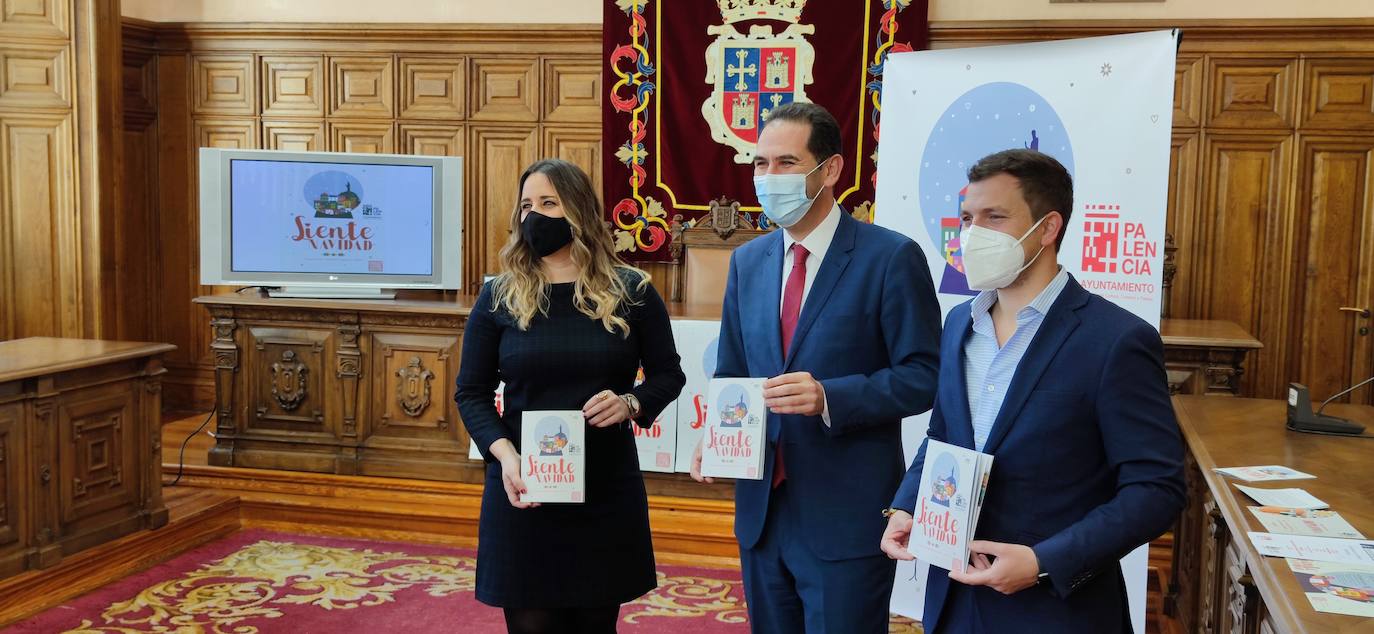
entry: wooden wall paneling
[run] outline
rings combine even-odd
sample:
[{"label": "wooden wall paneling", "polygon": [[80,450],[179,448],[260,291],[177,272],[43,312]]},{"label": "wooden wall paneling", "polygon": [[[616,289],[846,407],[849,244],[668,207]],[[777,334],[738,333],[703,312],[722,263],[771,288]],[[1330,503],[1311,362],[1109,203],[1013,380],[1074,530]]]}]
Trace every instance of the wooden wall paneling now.
[{"label": "wooden wall paneling", "polygon": [[5,232],[8,242],[0,255],[10,275],[0,291],[0,303],[4,304],[7,339],[37,335],[81,336],[81,314],[77,302],[80,275],[77,259],[73,256],[78,243],[75,208],[76,200],[73,148],[72,116],[63,114],[25,115],[7,112],[0,120],[0,181],[5,184],[0,219],[7,219]]},{"label": "wooden wall paneling", "polygon": [[[198,244],[198,201],[195,191],[196,160],[192,160],[201,141],[190,115],[194,109],[204,107],[205,57],[178,53],[162,53],[157,56],[158,155],[166,159],[159,162],[155,202],[157,222],[158,257],[160,262],[157,273],[157,306],[160,330],[158,339],[178,346],[164,357],[169,371],[164,383],[165,402],[172,407],[185,407],[194,404],[196,385],[209,350],[209,343],[205,333],[208,317],[204,309],[191,303],[191,299],[200,294]],[[248,71],[233,76],[240,78],[236,92],[252,94],[252,82],[242,79],[251,76],[251,57],[245,56],[235,64]],[[249,98],[246,102],[250,115],[256,102]],[[227,79],[221,89],[229,89]]]},{"label": "wooden wall paneling", "polygon": [[328,63],[330,74],[329,91],[331,116],[390,119],[394,114],[394,87],[393,58],[389,55],[371,55],[367,56],[329,56]]},{"label": "wooden wall paneling", "polygon": [[539,67],[537,58],[507,55],[497,57],[476,57],[471,59],[472,75],[470,119],[476,121],[532,122],[538,119],[540,110],[539,91]]},{"label": "wooden wall paneling", "polygon": [[252,55],[238,54],[195,54],[190,62],[194,90],[191,109],[194,114],[253,115],[257,110],[255,68]]},{"label": "wooden wall paneling", "polygon": [[462,57],[445,57],[441,58],[400,55],[398,61],[400,79],[399,102],[399,116],[403,119],[432,119],[448,121],[459,120],[465,118],[465,96],[467,92],[466,59]]},{"label": "wooden wall paneling", "polygon": [[[1294,281],[1302,293],[1295,325],[1293,370],[1291,376],[1307,385],[1315,396],[1332,395],[1374,374],[1371,358],[1374,320],[1340,307],[1374,308],[1374,210],[1374,137],[1304,136],[1300,139],[1301,175],[1297,212],[1300,229],[1298,243],[1304,267]],[[1374,404],[1374,391],[1362,388],[1352,395],[1357,403]]]},{"label": "wooden wall paneling", "polygon": [[467,201],[464,217],[464,284],[466,288],[478,289],[483,275],[495,273],[500,270],[498,254],[510,233],[510,217],[518,198],[518,176],[535,158],[539,146],[534,126],[498,126],[473,124],[469,126],[468,155],[464,162],[467,175],[465,193]]},{"label": "wooden wall paneling", "polygon": [[1302,68],[1304,91],[1300,123],[1304,129],[1357,130],[1374,131],[1374,59],[1367,58],[1343,59],[1309,59],[1303,59]]},{"label": "wooden wall paneling", "polygon": [[284,121],[264,119],[261,123],[264,149],[303,151],[325,151],[325,127],[323,121]]},{"label": "wooden wall paneling", "polygon": [[324,115],[324,103],[323,58],[315,55],[263,55],[259,61],[262,86],[261,116],[286,116],[319,117]]},{"label": "wooden wall paneling", "polygon": [[328,124],[330,144],[329,151],[367,153],[395,153],[394,125],[389,121],[382,122],[372,121],[335,121],[331,120]]},{"label": "wooden wall paneling", "polygon": [[1192,262],[1198,258],[1200,224],[1209,220],[1197,213],[1197,188],[1201,134],[1197,132],[1174,132],[1170,154],[1170,175],[1166,221],[1166,231],[1173,236],[1177,247],[1175,258],[1176,271],[1170,290],[1169,316],[1189,314],[1190,286],[1193,282]]},{"label": "wooden wall paneling", "polygon": [[545,125],[543,129],[541,148],[539,154],[539,158],[552,157],[564,159],[576,164],[590,176],[597,192],[602,192],[602,182],[601,145],[602,136],[600,128]]},{"label": "wooden wall paneling", "polygon": [[543,59],[543,120],[551,122],[578,122],[596,124],[600,123],[602,86],[601,77],[602,63],[578,59]]},{"label": "wooden wall paneling", "polygon": [[1229,320],[1237,323],[1266,345],[1255,353],[1242,380],[1242,394],[1277,394],[1288,381],[1286,368],[1289,315],[1294,293],[1290,283],[1293,266],[1293,219],[1291,178],[1293,153],[1290,133],[1238,133],[1208,135],[1204,140],[1201,208],[1210,216],[1193,250],[1198,255],[1192,266],[1197,278],[1191,286],[1193,311],[1190,317]]},{"label": "wooden wall paneling", "polygon": [[1292,128],[1294,124],[1296,58],[1291,56],[1277,57],[1246,57],[1213,55],[1208,57],[1208,70],[1210,102],[1205,123],[1208,127],[1253,129],[1262,128]]},{"label": "wooden wall paneling", "polygon": [[252,118],[223,118],[197,117],[194,122],[194,136],[197,148],[248,149],[258,148],[257,122]]},{"label": "wooden wall paneling", "polygon": [[68,0],[3,0],[0,4],[0,27],[7,33],[15,36],[66,39],[71,33],[70,17],[72,12]]},{"label": "wooden wall paneling", "polygon": [[463,156],[465,145],[464,127],[460,125],[428,124],[424,123],[399,123],[398,128],[398,148],[400,152],[408,154],[442,156]]},{"label": "wooden wall paneling", "polygon": [[72,80],[71,73],[70,46],[63,43],[3,42],[0,46],[0,80],[0,106],[47,108],[70,108],[72,104],[70,91]]},{"label": "wooden wall paneling", "polygon": [[1178,128],[1198,127],[1202,121],[1202,106],[1204,102],[1204,72],[1203,57],[1199,55],[1179,55],[1177,61],[1174,89],[1173,127]]},{"label": "wooden wall paneling", "polygon": [[121,197],[120,232],[114,244],[116,261],[120,263],[119,304],[115,333],[121,340],[154,341],[162,334],[158,318],[160,299],[156,283],[160,258],[155,256],[163,249],[157,241],[155,200],[158,183],[157,128],[155,121],[150,118],[133,121],[126,115],[122,140],[123,146],[120,193]]}]

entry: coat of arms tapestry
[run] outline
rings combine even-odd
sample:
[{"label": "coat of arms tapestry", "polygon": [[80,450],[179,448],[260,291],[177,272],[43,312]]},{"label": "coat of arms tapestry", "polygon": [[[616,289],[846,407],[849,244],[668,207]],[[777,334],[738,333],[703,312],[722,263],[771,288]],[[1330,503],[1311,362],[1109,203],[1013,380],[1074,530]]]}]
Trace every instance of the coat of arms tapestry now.
[{"label": "coat of arms tapestry", "polygon": [[673,224],[691,225],[708,214],[718,198],[737,203],[751,221],[767,229],[754,196],[751,163],[760,125],[775,107],[798,100],[821,104],[836,116],[844,135],[845,173],[835,191],[844,209],[862,218],[871,215],[877,158],[883,67],[887,54],[926,48],[928,0],[605,0],[603,34],[607,97],[603,111],[603,164],[607,213],[621,256],[635,262],[668,260]]}]

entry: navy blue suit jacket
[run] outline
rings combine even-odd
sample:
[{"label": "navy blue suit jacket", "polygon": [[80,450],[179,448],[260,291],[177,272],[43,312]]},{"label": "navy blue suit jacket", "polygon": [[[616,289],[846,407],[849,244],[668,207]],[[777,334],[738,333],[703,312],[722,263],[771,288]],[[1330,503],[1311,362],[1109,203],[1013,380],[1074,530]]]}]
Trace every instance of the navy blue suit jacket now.
[{"label": "navy blue suit jacket", "polygon": [[[980,539],[1031,546],[1050,581],[1007,596],[985,587],[952,586],[945,570],[931,567],[926,589],[924,615],[926,631],[978,631],[967,624],[981,622],[983,631],[1130,632],[1126,592],[1118,564],[1121,557],[1170,528],[1185,502],[1180,434],[1168,392],[1160,335],[1152,326],[1107,300],[1090,294],[1072,278],[1050,309],[1020,363],[983,451],[995,457],[976,536]],[[964,367],[964,343],[972,332],[969,301],[950,311],[943,331],[939,389],[927,437],[967,448],[974,446]],[[910,511],[916,503],[926,448],[924,442],[892,505]]]},{"label": "navy blue suit jacket", "polygon": [[[830,427],[818,416],[768,414],[764,474],[772,473],[776,443],[783,443],[789,489],[799,496],[806,541],[817,556],[830,561],[882,554],[878,546],[886,521],[880,516],[900,482],[904,466],[900,435],[900,419],[930,409],[936,384],[940,312],[924,256],[914,242],[896,232],[859,222],[844,213],[802,308],[787,359],[783,358],[780,328],[783,254],[781,229],[739,247],[732,255],[722,314],[716,377],[774,377],[788,372],[807,371],[822,383],[829,409]],[[763,479],[737,481],[735,531],[742,549],[755,547],[766,521],[772,480],[767,474]]]}]

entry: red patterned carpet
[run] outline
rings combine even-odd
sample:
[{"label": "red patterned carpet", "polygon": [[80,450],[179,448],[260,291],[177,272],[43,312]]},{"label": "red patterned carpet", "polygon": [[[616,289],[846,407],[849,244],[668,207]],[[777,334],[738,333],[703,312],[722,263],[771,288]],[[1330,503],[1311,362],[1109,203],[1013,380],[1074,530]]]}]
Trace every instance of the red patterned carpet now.
[{"label": "red patterned carpet", "polygon": [[[479,634],[505,632],[500,610],[479,604],[473,596],[476,554],[470,550],[423,545],[320,537],[249,530],[204,546],[3,630],[11,633],[128,634],[162,632],[219,634],[381,632],[459,632]],[[742,585],[737,571],[660,565],[658,589],[621,609],[620,633],[667,632],[690,634],[748,632]],[[904,619],[894,619],[891,632],[920,632],[919,628]]]}]

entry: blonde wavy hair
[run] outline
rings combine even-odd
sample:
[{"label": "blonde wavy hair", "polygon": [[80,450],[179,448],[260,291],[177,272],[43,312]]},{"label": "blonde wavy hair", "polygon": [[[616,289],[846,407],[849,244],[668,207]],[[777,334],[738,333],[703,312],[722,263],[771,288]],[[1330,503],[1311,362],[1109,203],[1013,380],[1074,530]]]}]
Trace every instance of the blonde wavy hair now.
[{"label": "blonde wavy hair", "polygon": [[590,179],[578,166],[560,159],[545,159],[530,165],[521,176],[517,188],[516,205],[510,216],[510,236],[499,255],[503,271],[493,281],[493,311],[504,309],[514,318],[519,329],[526,330],[536,314],[548,315],[550,284],[539,262],[539,258],[523,240],[519,199],[528,178],[537,172],[547,177],[556,191],[573,233],[571,256],[579,271],[574,287],[574,305],[578,311],[601,322],[607,331],[628,337],[630,328],[625,318],[625,308],[641,303],[631,296],[631,284],[637,294],[649,284],[649,273],[624,263],[615,252],[609,227],[603,222],[603,207]]}]

